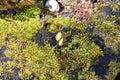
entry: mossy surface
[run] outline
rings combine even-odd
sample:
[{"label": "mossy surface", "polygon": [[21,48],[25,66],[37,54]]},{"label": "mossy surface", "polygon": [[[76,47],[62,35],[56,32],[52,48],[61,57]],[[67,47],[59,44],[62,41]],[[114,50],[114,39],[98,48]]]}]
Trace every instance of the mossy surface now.
[{"label": "mossy surface", "polygon": [[[108,80],[113,80],[115,77],[120,71],[120,27],[118,23],[118,21],[120,18],[118,14],[112,15],[107,15],[107,13],[102,12],[101,7],[105,6],[109,4],[113,4],[111,2],[107,2],[107,3],[96,7],[99,7],[97,11],[88,19],[81,20],[77,20],[73,18],[69,17],[64,18],[59,15],[55,17],[51,15],[45,14],[47,15],[43,18],[46,18],[46,23],[48,24],[42,25],[43,22],[44,24],[44,19],[39,18],[39,14],[42,10],[39,9],[36,5],[25,8],[24,12],[19,13],[15,16],[11,15],[7,15],[4,17],[0,19],[0,77],[4,80],[12,80],[10,79],[18,80],[22,79],[23,80],[74,80],[101,80],[99,79]],[[62,35],[60,39],[63,39],[62,45],[59,45],[60,40],[56,41],[56,36],[60,31]],[[114,11],[118,9],[116,6]]]}]

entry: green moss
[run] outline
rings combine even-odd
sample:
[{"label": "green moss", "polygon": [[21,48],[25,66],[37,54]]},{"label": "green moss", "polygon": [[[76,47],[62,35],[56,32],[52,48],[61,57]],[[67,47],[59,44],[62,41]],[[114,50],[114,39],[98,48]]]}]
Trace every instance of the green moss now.
[{"label": "green moss", "polygon": [[[115,20],[118,19],[116,16],[111,17],[106,17],[102,19],[98,18],[99,14],[96,12],[97,13],[91,17],[93,18],[86,20],[77,21],[73,18],[63,18],[59,16],[53,18],[50,14],[46,16],[48,25],[47,24],[47,29],[51,32],[55,34],[61,31],[62,35],[63,39],[63,45],[61,46],[55,45],[57,46],[50,46],[48,42],[47,44],[48,39],[44,41],[46,42],[44,46],[38,46],[38,44],[31,40],[41,27],[42,27],[39,21],[43,21],[38,16],[40,11],[38,7],[36,6],[32,6],[30,7],[25,9],[25,11],[20,13],[15,16],[7,16],[4,18],[0,19],[0,47],[5,46],[8,48],[5,52],[5,56],[10,59],[11,60],[9,60],[5,62],[3,61],[0,68],[1,76],[6,77],[3,79],[7,79],[6,74],[10,77],[15,74],[18,73],[19,77],[22,79],[30,79],[33,73],[35,75],[34,79],[37,80],[37,79],[46,80],[68,80],[74,76],[72,72],[78,74],[78,78],[79,80],[83,79],[90,80],[90,79],[99,80],[99,79],[96,74],[95,71],[93,71],[91,66],[97,63],[98,61],[99,56],[104,56],[104,49],[103,52],[100,46],[101,45],[97,45],[92,38],[98,35],[104,40],[104,47],[106,48],[110,48],[114,53],[112,54],[119,54],[119,48],[118,44],[120,39],[120,35],[119,33],[120,29],[118,25],[115,24]],[[119,70],[119,63],[114,62],[116,61],[111,61],[109,65],[109,71],[107,75],[106,76],[107,79],[113,79]],[[74,29],[76,30],[74,36],[72,31],[62,31],[65,28]],[[94,26],[93,32],[86,32],[84,31],[88,28],[93,28]],[[67,40],[68,37],[71,37],[70,41]],[[95,23],[95,25],[91,25],[91,23]],[[81,69],[82,70],[77,70],[77,69]],[[69,74],[70,71],[71,73]]]},{"label": "green moss", "polygon": [[120,68],[118,67],[120,67],[120,63],[118,63],[115,61],[111,61],[109,64],[109,71],[107,75],[106,76],[107,79],[111,80],[115,79],[116,75],[120,72]]}]

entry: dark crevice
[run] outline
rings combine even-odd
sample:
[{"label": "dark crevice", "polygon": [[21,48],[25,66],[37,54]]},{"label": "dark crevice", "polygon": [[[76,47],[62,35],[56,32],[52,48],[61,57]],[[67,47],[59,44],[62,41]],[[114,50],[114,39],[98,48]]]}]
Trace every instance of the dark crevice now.
[{"label": "dark crevice", "polygon": [[115,24],[118,24],[116,25],[120,26],[120,19],[119,19],[117,20],[116,20]]},{"label": "dark crevice", "polygon": [[[53,32],[48,31],[47,26],[46,28],[47,24],[45,27],[40,28],[36,34],[35,35],[34,37],[33,35],[33,41],[34,41],[40,46],[45,46],[45,44],[46,42],[50,44],[52,46],[56,46],[57,44],[57,42],[55,38],[56,33],[51,33]],[[70,43],[72,40],[72,38],[73,36],[78,34],[79,32],[80,34],[80,31],[76,29],[68,28],[64,28],[60,31],[64,33],[70,32],[70,36],[69,34],[66,38],[66,43]],[[69,45],[66,44],[62,46],[63,47],[67,47]],[[57,47],[57,48],[61,48],[61,47]]]},{"label": "dark crevice", "polygon": [[120,80],[120,71],[116,76],[114,80]]},{"label": "dark crevice", "polygon": [[9,15],[14,16],[18,13],[22,11],[15,8],[9,8],[11,9],[4,10],[0,10],[0,18],[5,18],[6,15]]},{"label": "dark crevice", "polygon": [[108,73],[109,69],[108,63],[109,64],[111,60],[115,60],[117,62],[115,63],[120,63],[120,55],[115,54],[114,50],[113,52],[112,49],[106,47],[104,43],[104,39],[103,39],[98,35],[94,36],[96,37],[92,37],[92,39],[96,45],[98,45],[100,47],[104,54],[104,56],[99,56],[99,60],[97,64],[93,65],[92,67],[96,74],[97,75],[103,79],[103,80],[107,80],[106,79],[105,75]]},{"label": "dark crevice", "polygon": [[111,7],[110,9],[110,6],[106,6],[102,8],[101,11],[107,15],[112,16],[120,16],[120,5],[119,8],[115,11],[113,11]]},{"label": "dark crevice", "polygon": [[103,79],[103,80],[107,80],[106,79],[105,75],[108,73],[109,69],[108,63],[109,64],[111,60],[115,60],[116,62],[120,62],[120,55],[117,55],[109,53],[110,54],[105,54],[104,56],[100,56],[99,58],[99,62],[93,66],[92,67],[96,74],[97,75]]},{"label": "dark crevice", "polygon": [[[96,27],[92,26],[94,27],[89,28],[91,27],[86,28],[84,31],[85,34],[88,34],[88,36],[90,39],[91,40],[97,45],[98,45],[103,52],[104,56],[99,56],[98,60],[99,59],[98,63],[96,63],[96,64],[91,66],[90,68],[91,68],[96,72],[94,73],[102,79],[102,80],[106,80],[106,77],[105,77],[107,74],[109,70],[109,68],[108,64],[109,64],[111,60],[115,60],[117,62],[115,63],[120,63],[120,55],[115,54],[115,52],[110,48],[106,47],[105,42],[105,41],[100,35],[96,34],[93,36],[94,28]],[[118,44],[119,46],[119,43]]]},{"label": "dark crevice", "polygon": [[92,37],[92,39],[96,45],[98,45],[103,51],[105,46],[104,43],[104,39],[103,39],[98,35],[94,35],[96,36]]},{"label": "dark crevice", "polygon": [[69,76],[69,80],[80,80],[78,78],[78,74],[81,70],[82,72],[82,67],[78,68],[77,69],[68,71],[67,73]]},{"label": "dark crevice", "polygon": [[2,48],[0,50],[0,61],[3,62],[7,62],[9,59],[10,61],[10,59],[6,57],[4,53],[7,49],[7,47],[6,46],[2,46]]},{"label": "dark crevice", "polygon": [[[36,39],[34,39],[36,43],[40,46],[45,46],[45,42],[47,39],[52,37],[52,39],[48,41],[51,45],[52,46],[54,46],[56,42],[54,38],[54,34],[48,31],[46,27],[43,27],[39,30],[38,31],[34,37]],[[53,41],[52,42],[52,40],[53,40]]]},{"label": "dark crevice", "polygon": [[[19,76],[18,77],[18,73],[19,69],[15,68],[14,69],[14,74],[6,73],[8,72],[3,72],[1,76],[0,75],[0,79],[5,80],[21,80]],[[2,48],[0,50],[0,62],[2,66],[3,62],[12,61],[12,59],[7,58],[4,53],[7,49],[7,47],[6,46],[2,46]],[[5,79],[5,77],[6,77],[6,78]]]}]

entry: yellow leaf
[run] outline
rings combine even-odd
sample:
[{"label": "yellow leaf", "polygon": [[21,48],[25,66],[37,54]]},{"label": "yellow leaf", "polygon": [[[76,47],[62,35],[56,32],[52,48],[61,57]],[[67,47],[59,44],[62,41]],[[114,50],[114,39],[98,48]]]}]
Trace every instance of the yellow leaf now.
[{"label": "yellow leaf", "polygon": [[60,39],[59,44],[60,47],[63,43],[63,39],[64,38]]},{"label": "yellow leaf", "polygon": [[60,33],[59,31],[56,35],[56,37],[55,37],[58,42],[60,39],[61,39],[62,35],[61,31]]}]

